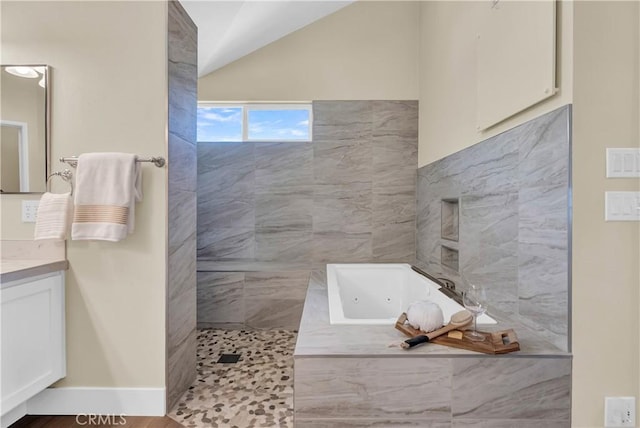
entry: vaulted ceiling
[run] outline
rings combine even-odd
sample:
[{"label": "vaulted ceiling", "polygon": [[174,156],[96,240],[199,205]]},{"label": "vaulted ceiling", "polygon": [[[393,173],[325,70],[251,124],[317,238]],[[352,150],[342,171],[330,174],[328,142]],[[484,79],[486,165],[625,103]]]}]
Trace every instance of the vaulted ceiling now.
[{"label": "vaulted ceiling", "polygon": [[183,1],[183,5],[198,27],[198,73],[200,77],[210,73],[246,55],[342,8],[354,1],[330,0],[321,1],[307,0],[283,0],[271,1],[265,0],[251,1],[239,0],[229,1],[207,0]]}]

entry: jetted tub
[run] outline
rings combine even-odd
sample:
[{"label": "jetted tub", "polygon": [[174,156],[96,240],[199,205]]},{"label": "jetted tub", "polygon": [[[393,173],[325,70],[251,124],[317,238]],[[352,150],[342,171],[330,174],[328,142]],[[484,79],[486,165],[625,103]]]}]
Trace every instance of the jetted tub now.
[{"label": "jetted tub", "polygon": [[[406,311],[410,303],[419,300],[430,300],[438,304],[443,312],[445,324],[449,322],[451,315],[465,308],[438,290],[441,286],[412,270],[410,264],[327,264],[327,282],[330,320],[330,324],[373,325],[393,325],[401,314]],[[478,324],[496,324],[496,320],[484,314],[477,319]]]}]

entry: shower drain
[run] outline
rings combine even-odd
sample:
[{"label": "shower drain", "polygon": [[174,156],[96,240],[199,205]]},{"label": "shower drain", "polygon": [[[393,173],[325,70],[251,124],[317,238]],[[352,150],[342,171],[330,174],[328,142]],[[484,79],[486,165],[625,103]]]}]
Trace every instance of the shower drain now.
[{"label": "shower drain", "polygon": [[240,360],[241,354],[221,354],[219,360],[218,358],[217,363],[236,363]]}]

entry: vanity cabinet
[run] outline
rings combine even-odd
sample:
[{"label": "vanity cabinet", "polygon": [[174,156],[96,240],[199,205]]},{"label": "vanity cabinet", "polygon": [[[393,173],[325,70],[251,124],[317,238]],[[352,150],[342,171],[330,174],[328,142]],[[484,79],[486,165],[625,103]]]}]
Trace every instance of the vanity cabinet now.
[{"label": "vanity cabinet", "polygon": [[4,283],[0,291],[1,309],[1,327],[0,348],[1,362],[0,383],[1,387],[0,406],[3,415],[21,405],[36,394],[66,375],[65,345],[64,272],[58,271],[37,276]]}]

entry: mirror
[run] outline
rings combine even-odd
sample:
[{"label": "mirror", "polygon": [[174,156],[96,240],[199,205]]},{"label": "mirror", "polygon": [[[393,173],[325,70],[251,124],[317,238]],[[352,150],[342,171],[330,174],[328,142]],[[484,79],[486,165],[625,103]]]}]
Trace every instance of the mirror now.
[{"label": "mirror", "polygon": [[47,65],[1,65],[0,75],[0,193],[41,193],[46,191],[46,180],[49,169],[49,132],[48,128],[50,71]]}]

